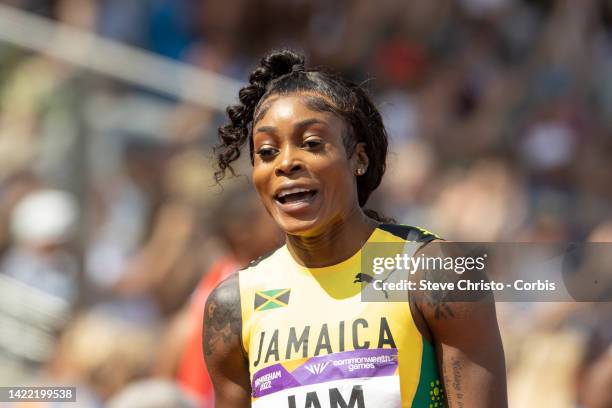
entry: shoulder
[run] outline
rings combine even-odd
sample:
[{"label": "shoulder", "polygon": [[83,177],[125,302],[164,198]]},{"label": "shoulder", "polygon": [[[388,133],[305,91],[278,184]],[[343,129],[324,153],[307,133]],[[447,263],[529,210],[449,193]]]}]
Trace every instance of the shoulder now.
[{"label": "shoulder", "polygon": [[214,300],[217,304],[224,305],[231,303],[239,302],[239,275],[235,273],[230,276],[224,280],[219,283],[213,290],[209,296],[207,301]]},{"label": "shoulder", "polygon": [[239,274],[242,286],[258,276],[263,275],[269,277],[274,274],[275,271],[281,271],[285,269],[287,260],[285,254],[285,246],[283,246],[263,255],[252,261],[245,267],[239,271],[238,276]]},{"label": "shoulder", "polygon": [[[205,356],[209,356],[223,347],[219,347],[221,343],[228,343],[231,339],[235,339],[236,344],[239,344],[242,322],[239,283],[239,278],[236,273],[223,281],[215,288],[207,298],[204,313],[204,334],[203,343]],[[223,341],[218,341],[221,337]]]},{"label": "shoulder", "polygon": [[207,298],[205,309],[204,318],[205,325],[215,327],[219,325],[241,323],[241,306],[240,299],[239,278],[238,274],[234,274],[229,277],[220,283],[216,287]]},{"label": "shoulder", "polygon": [[398,224],[380,224],[378,228],[394,236],[410,242],[427,243],[437,240],[442,240],[439,236],[432,232],[421,227]]}]

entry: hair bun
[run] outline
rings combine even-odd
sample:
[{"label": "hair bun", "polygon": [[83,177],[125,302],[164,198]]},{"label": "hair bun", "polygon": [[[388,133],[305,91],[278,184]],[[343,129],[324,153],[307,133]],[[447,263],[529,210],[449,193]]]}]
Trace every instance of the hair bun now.
[{"label": "hair bun", "polygon": [[251,84],[265,87],[266,84],[272,80],[289,73],[296,72],[301,72],[305,70],[305,60],[304,56],[291,50],[285,49],[278,51],[274,51],[262,58],[258,67],[254,70],[249,79]]},{"label": "hair bun", "polygon": [[291,72],[303,72],[305,71],[305,67],[303,63],[296,63],[298,64],[294,64],[291,68]]}]

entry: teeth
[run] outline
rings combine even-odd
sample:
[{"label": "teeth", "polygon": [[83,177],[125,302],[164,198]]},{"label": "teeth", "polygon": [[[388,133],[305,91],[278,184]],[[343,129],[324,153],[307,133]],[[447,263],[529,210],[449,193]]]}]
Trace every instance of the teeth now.
[{"label": "teeth", "polygon": [[305,192],[309,192],[310,190],[302,188],[291,188],[281,191],[278,195],[278,197],[281,198],[286,196],[290,194],[300,193]]}]

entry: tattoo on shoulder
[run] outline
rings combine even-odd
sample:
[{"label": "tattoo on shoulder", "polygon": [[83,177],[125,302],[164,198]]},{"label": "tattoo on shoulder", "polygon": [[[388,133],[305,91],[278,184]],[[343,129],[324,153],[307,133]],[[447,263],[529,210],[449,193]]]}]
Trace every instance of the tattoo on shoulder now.
[{"label": "tattoo on shoulder", "polygon": [[[425,292],[423,299],[426,306],[432,310],[436,320],[451,318],[455,317],[451,305],[452,295],[451,291],[443,290],[432,290]],[[426,279],[432,282],[452,282],[454,277],[446,272],[437,270],[431,270],[426,272]]]},{"label": "tattoo on shoulder", "polygon": [[428,307],[432,309],[436,320],[451,318],[455,316],[451,307],[449,303],[445,298],[444,293],[438,292],[428,292],[426,302]]},{"label": "tattoo on shoulder", "polygon": [[240,342],[240,338],[242,323],[240,300],[240,295],[237,275],[235,275],[220,284],[210,295],[207,300],[204,312],[204,329],[203,346],[204,352],[207,357],[214,353],[216,349],[219,345],[226,344],[233,342]]},{"label": "tattoo on shoulder", "polygon": [[[424,290],[420,292],[422,305],[432,314],[435,320],[439,320],[457,318],[466,318],[466,309],[460,304],[494,303],[494,297],[492,291],[488,290],[461,290],[460,285],[460,281],[464,281],[470,283],[479,283],[488,280],[486,272],[477,270],[469,271],[459,274],[442,267],[422,270],[422,275],[425,280],[432,285],[431,289]],[[456,257],[456,254],[451,254]]]}]

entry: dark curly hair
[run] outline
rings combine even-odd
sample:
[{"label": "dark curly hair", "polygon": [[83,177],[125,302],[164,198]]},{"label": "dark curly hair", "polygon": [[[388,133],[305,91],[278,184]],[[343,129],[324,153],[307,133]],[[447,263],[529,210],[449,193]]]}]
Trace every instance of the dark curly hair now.
[{"label": "dark curly hair", "polygon": [[[257,68],[250,75],[249,84],[239,91],[239,104],[227,107],[227,112],[230,122],[219,128],[219,143],[215,148],[218,166],[215,176],[217,182],[221,181],[228,170],[235,176],[231,163],[240,157],[242,147],[248,142],[250,150],[250,158],[253,163],[252,125],[261,114],[260,110],[262,102],[272,95],[305,92],[323,96],[307,98],[307,103],[311,109],[318,111],[329,111],[341,117],[348,126],[343,141],[348,157],[352,155],[357,143],[364,143],[369,159],[369,165],[365,174],[357,177],[358,198],[359,204],[362,208],[374,190],[379,186],[386,168],[386,159],[388,147],[388,139],[381,115],[362,87],[327,71],[316,69],[305,69],[304,57],[290,50],[273,51],[264,57]],[[374,211],[363,209],[368,216],[383,222],[392,222],[393,220],[382,217]]]}]

